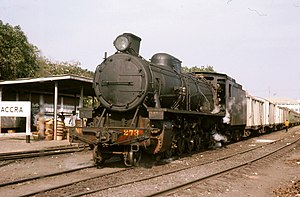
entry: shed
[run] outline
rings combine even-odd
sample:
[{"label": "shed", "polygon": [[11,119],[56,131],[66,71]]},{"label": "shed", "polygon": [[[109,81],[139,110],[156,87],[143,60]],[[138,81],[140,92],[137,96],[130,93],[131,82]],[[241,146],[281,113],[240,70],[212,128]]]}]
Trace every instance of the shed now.
[{"label": "shed", "polygon": [[[93,89],[93,82],[91,78],[84,77],[73,75],[60,75],[58,76],[53,76],[37,78],[23,78],[15,80],[0,81],[0,101],[31,101],[32,118],[30,119],[34,119],[34,115],[41,110],[45,110],[45,113],[48,113],[48,116],[52,116],[56,120],[58,112],[65,112],[69,113],[72,111],[77,111],[78,109],[83,107],[83,98],[89,96],[93,98],[96,96]],[[0,120],[0,132],[5,132],[3,118],[3,116]],[[54,130],[56,130],[56,122],[55,120],[54,126]]]}]

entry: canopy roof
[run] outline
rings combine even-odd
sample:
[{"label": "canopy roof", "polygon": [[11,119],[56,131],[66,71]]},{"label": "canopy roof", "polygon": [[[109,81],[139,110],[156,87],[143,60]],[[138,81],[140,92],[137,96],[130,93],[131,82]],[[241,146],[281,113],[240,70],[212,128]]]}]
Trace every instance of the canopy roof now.
[{"label": "canopy roof", "polygon": [[0,87],[4,88],[4,90],[18,91],[39,92],[54,92],[55,82],[59,83],[58,84],[58,94],[68,94],[72,95],[79,94],[82,87],[84,96],[95,96],[93,88],[93,80],[89,78],[72,75],[62,75],[58,76],[53,76],[38,78],[23,78],[15,80],[0,81]]}]

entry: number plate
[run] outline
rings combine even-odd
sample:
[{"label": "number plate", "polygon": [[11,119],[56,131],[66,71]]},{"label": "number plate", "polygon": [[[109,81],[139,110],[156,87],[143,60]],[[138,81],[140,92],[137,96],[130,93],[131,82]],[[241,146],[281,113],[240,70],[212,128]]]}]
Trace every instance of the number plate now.
[{"label": "number plate", "polygon": [[143,130],[133,129],[127,129],[123,130],[123,135],[126,136],[138,136],[143,134]]}]

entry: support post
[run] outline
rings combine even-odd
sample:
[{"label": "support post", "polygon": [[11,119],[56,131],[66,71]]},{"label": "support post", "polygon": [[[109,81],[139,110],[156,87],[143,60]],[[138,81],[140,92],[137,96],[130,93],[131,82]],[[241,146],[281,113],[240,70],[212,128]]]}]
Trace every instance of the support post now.
[{"label": "support post", "polygon": [[81,87],[80,94],[79,108],[83,108],[83,87]]},{"label": "support post", "polygon": [[55,82],[54,97],[54,140],[56,140],[57,136],[57,112],[58,96],[58,82]]},{"label": "support post", "polygon": [[28,114],[28,116],[26,118],[26,143],[30,143],[31,129],[31,117],[30,119],[31,115],[32,114]]},{"label": "support post", "polygon": [[[3,88],[1,86],[0,88],[0,103],[2,100],[2,92]],[[0,134],[2,130],[2,123],[1,120],[2,122],[2,117],[0,115]]]},{"label": "support post", "polygon": [[[80,94],[79,109],[82,109],[83,107],[83,87],[81,87]],[[79,112],[78,116],[81,120],[81,125],[80,125],[82,128],[83,124],[83,120],[81,116],[80,118],[80,114]]]},{"label": "support post", "polygon": [[[30,113],[26,119],[26,132],[30,134],[28,135],[26,135],[26,142],[29,143],[30,143],[31,128],[31,117],[32,119],[31,114],[31,110],[30,112]],[[32,95],[30,90],[29,94],[30,108],[31,109],[31,105]],[[27,137],[28,136],[30,137]]]}]

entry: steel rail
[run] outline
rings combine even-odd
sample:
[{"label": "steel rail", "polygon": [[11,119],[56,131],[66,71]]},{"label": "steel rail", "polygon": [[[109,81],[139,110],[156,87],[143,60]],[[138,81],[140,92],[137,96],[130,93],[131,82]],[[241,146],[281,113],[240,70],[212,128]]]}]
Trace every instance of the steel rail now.
[{"label": "steel rail", "polygon": [[63,150],[69,149],[82,148],[87,146],[85,145],[81,146],[64,146],[52,147],[36,150],[20,151],[10,152],[6,152],[0,153],[0,156],[5,156],[13,154],[20,154],[24,153],[23,154],[31,153],[46,152],[48,151]]},{"label": "steel rail", "polygon": [[76,152],[80,152],[80,151],[84,150],[85,146],[81,147],[68,147],[60,148],[62,147],[37,150],[26,151],[14,152],[0,153],[0,161],[14,160],[19,159],[29,158],[43,156],[55,155],[60,154]]},{"label": "steel rail", "polygon": [[131,169],[133,169],[133,167],[129,168],[127,168],[119,171],[107,173],[86,178],[81,180],[75,181],[57,186],[51,187],[46,189],[42,189],[38,191],[28,193],[20,196],[21,197],[33,196],[38,194],[42,194],[47,192],[50,191],[57,189],[59,189],[65,187],[82,182],[102,177],[109,175],[115,174],[123,171],[127,171]]},{"label": "steel rail", "polygon": [[95,167],[95,165],[88,165],[90,166],[86,166],[73,169],[69,170],[68,170],[52,173],[37,176],[29,177],[30,178],[25,178],[17,180],[10,181],[8,182],[0,183],[0,187],[1,187],[17,184],[23,183],[29,181],[40,179],[48,177],[56,176],[59,175],[73,172],[78,171],[89,168]]}]

